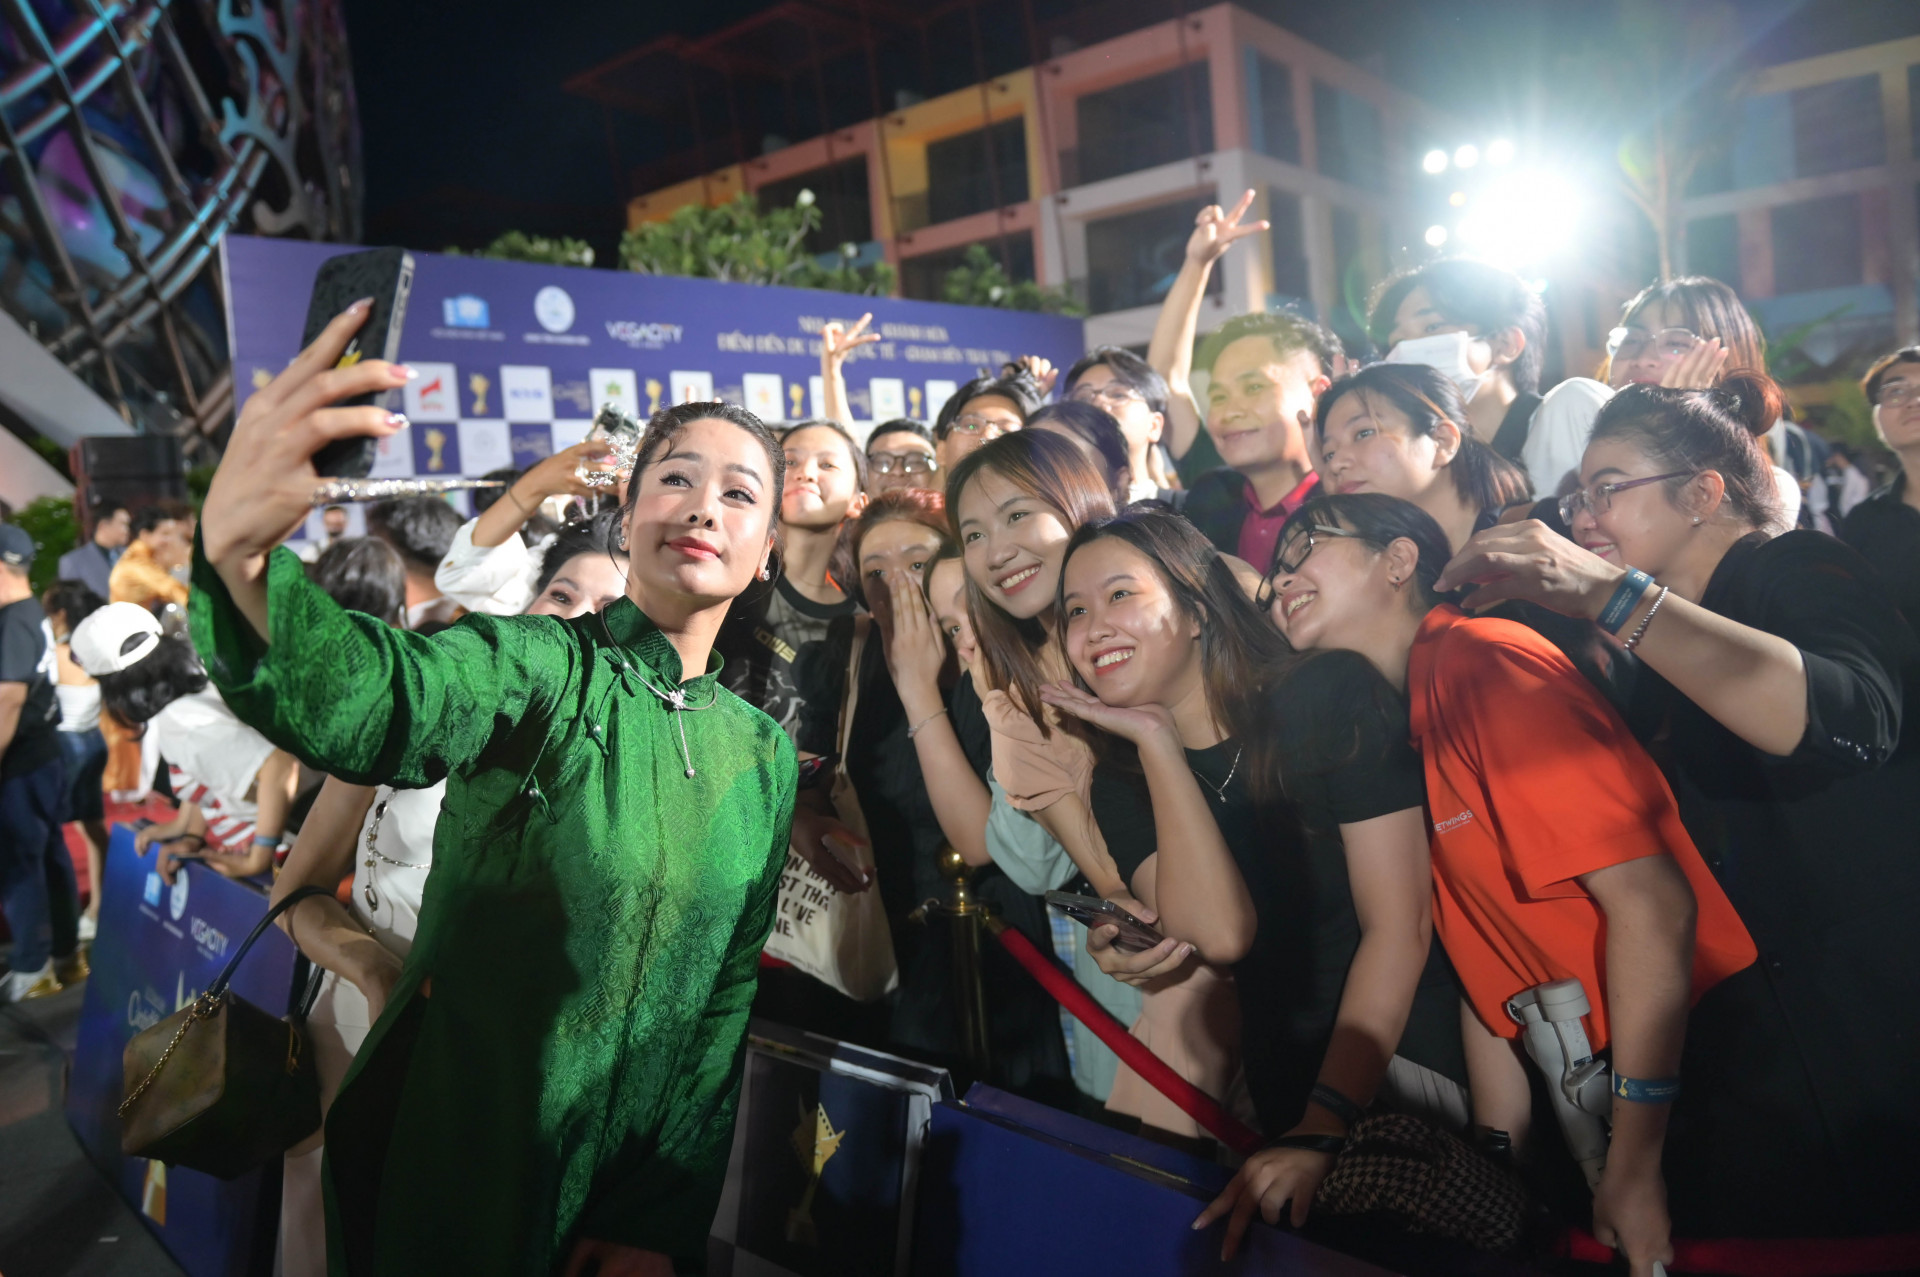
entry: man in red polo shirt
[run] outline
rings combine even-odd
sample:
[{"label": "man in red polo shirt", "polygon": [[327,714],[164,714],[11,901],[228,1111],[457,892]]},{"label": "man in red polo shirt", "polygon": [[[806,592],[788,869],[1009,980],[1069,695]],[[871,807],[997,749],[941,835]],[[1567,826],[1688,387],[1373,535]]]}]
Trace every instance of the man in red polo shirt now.
[{"label": "man in red polo shirt", "polygon": [[1194,477],[1180,511],[1224,553],[1236,555],[1263,572],[1270,563],[1280,529],[1290,514],[1316,491],[1318,483],[1307,438],[1316,398],[1327,388],[1342,354],[1337,337],[1319,325],[1291,313],[1246,315],[1229,321],[1203,341],[1196,362],[1210,374],[1206,398],[1206,432],[1182,461],[1182,473],[1191,473],[1190,462],[1212,450],[1225,465]]}]

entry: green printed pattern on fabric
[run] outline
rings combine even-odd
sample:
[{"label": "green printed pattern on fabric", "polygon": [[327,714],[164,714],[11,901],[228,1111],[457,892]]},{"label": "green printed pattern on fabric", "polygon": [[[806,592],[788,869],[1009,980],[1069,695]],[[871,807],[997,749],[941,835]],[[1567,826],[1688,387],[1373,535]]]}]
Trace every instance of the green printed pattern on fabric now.
[{"label": "green printed pattern on fabric", "polygon": [[[597,618],[473,617],[427,639],[341,609],[310,583],[292,552],[276,549],[268,566],[270,645],[261,644],[196,546],[191,627],[214,681],[237,715],[312,765],[350,780],[418,786],[449,779],[415,943],[387,1007],[350,1071],[328,1120],[329,1262],[334,1272],[392,1273],[548,1273],[575,1238],[590,1237],[664,1252],[697,1268],[728,1160],[747,1016],[786,852],[797,768],[792,746],[774,721],[717,686],[713,670],[684,683],[674,647],[627,599]],[[695,711],[674,716],[647,687],[682,687]],[[680,728],[698,775],[685,777]]]}]

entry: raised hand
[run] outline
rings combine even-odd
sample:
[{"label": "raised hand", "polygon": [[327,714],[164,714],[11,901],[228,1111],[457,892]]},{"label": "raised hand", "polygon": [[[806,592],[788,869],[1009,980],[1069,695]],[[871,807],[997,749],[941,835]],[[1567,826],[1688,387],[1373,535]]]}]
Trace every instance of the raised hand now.
[{"label": "raised hand", "polygon": [[1059,369],[1055,368],[1047,358],[1035,355],[1023,355],[1014,362],[1029,374],[1039,387],[1042,397],[1050,395],[1059,377]]},{"label": "raised hand", "polygon": [[1474,535],[1444,569],[1434,588],[1443,593],[1472,583],[1481,587],[1467,597],[1462,607],[1475,613],[1512,598],[1530,601],[1565,615],[1588,619],[1598,618],[1626,571],[1553,531],[1540,521],[1529,519],[1515,523],[1498,525]]},{"label": "raised hand", "polygon": [[867,313],[849,327],[838,321],[831,321],[823,325],[821,332],[823,366],[842,364],[853,350],[861,346],[882,341],[882,334],[867,332],[872,319],[871,313]]},{"label": "raised hand", "polygon": [[1232,244],[1245,237],[1266,231],[1271,224],[1264,219],[1242,225],[1241,221],[1253,203],[1257,192],[1249,188],[1232,209],[1223,211],[1218,204],[1206,206],[1196,215],[1195,228],[1187,244],[1186,253],[1188,260],[1202,266],[1209,266],[1228,250]]},{"label": "raised hand", "polygon": [[887,583],[891,604],[891,636],[884,653],[898,693],[910,720],[916,722],[940,709],[942,701],[937,680],[947,658],[947,644],[938,629],[916,576],[897,568],[888,574]]},{"label": "raised hand", "polygon": [[[366,320],[371,301],[361,301],[339,314],[287,368],[248,399],[238,418],[208,492],[200,523],[205,554],[225,575],[229,567],[260,559],[300,527],[309,513],[318,476],[313,465],[313,455],[334,440],[358,436],[387,437],[407,425],[405,417],[376,406],[332,407],[343,398],[395,389],[416,375],[410,368],[376,359],[334,369],[351,336]],[[263,562],[254,562],[251,573],[263,571]]]},{"label": "raised hand", "polygon": [[1242,1166],[1231,1183],[1192,1224],[1194,1230],[1204,1229],[1223,1216],[1230,1216],[1221,1251],[1222,1262],[1231,1261],[1256,1209],[1268,1224],[1278,1226],[1282,1210],[1291,1203],[1290,1221],[1297,1228],[1305,1224],[1314,1195],[1335,1163],[1334,1155],[1301,1149],[1271,1148],[1254,1153]]},{"label": "raised hand", "polygon": [[1703,390],[1713,388],[1725,367],[1730,353],[1718,337],[1697,341],[1691,349],[1667,367],[1661,377],[1660,385],[1665,388]]},{"label": "raised hand", "polygon": [[1041,699],[1049,705],[1142,747],[1171,741],[1177,746],[1178,736],[1171,713],[1163,706],[1156,704],[1133,707],[1110,706],[1072,684],[1065,681],[1041,686]]}]

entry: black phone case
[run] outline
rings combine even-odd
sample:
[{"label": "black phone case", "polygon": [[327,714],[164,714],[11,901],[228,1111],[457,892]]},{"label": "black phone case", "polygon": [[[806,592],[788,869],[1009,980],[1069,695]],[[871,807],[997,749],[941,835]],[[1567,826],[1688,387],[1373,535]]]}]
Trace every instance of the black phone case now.
[{"label": "black phone case", "polygon": [[[330,258],[317,272],[300,348],[305,349],[333,319],[354,302],[367,297],[373,298],[372,312],[351,340],[337,367],[362,359],[396,360],[414,271],[413,258],[402,248],[382,248]],[[324,446],[313,458],[317,473],[324,477],[363,478],[373,469],[378,443],[372,436],[340,439]],[[381,395],[369,394],[343,401],[343,407],[374,403]]]},{"label": "black phone case", "polygon": [[1058,891],[1048,891],[1045,898],[1048,904],[1060,909],[1075,921],[1091,930],[1108,925],[1116,926],[1120,933],[1113,942],[1116,947],[1128,952],[1139,952],[1152,948],[1165,938],[1157,929],[1109,901]]}]

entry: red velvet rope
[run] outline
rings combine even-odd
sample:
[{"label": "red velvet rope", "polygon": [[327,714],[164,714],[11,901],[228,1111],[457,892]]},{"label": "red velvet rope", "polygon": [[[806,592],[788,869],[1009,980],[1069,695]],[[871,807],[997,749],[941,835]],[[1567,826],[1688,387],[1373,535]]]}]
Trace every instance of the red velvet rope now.
[{"label": "red velvet rope", "polygon": [[1173,1070],[1136,1039],[1071,976],[1041,952],[1019,931],[1003,925],[994,928],[1002,946],[1064,1007],[1083,1023],[1135,1072],[1221,1142],[1246,1157],[1266,1144],[1264,1138],[1237,1120],[1216,1101]]}]

